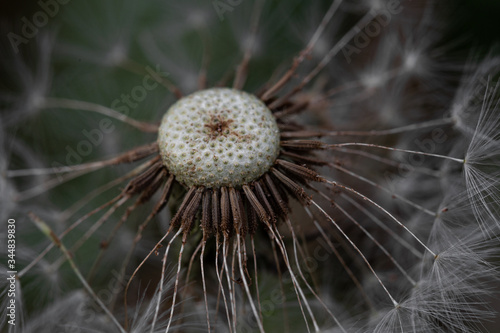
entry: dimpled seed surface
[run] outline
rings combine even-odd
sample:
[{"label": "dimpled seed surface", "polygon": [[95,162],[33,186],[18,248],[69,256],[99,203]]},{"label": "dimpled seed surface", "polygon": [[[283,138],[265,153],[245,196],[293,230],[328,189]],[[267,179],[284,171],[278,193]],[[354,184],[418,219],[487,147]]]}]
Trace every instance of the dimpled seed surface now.
[{"label": "dimpled seed surface", "polygon": [[264,103],[253,95],[237,90],[226,88],[213,88],[196,92],[181,99],[171,106],[163,118],[159,131],[158,142],[161,156],[165,165],[178,181],[188,186],[195,185],[209,187],[231,186],[236,187],[255,180],[269,170],[279,153],[279,131],[274,117]]}]

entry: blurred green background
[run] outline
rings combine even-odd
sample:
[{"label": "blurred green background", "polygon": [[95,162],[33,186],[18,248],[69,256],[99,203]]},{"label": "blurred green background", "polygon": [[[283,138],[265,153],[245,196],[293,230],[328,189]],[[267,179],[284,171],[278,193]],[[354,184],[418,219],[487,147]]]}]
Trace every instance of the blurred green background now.
[{"label": "blurred green background", "polygon": [[[492,45],[500,43],[500,1],[496,0],[456,0],[452,1],[437,1],[445,12],[449,12],[450,26],[450,30],[448,38],[452,39],[455,36],[465,36],[468,40],[462,45],[471,47],[480,48],[483,52],[487,52]],[[0,14],[1,26],[6,27],[19,28],[18,22],[22,16],[28,16],[40,9],[37,4],[38,0],[25,0],[21,2],[4,1],[1,6]],[[3,42],[6,36],[1,36]],[[72,0],[73,3],[78,0]],[[324,2],[331,2],[329,0]]]}]

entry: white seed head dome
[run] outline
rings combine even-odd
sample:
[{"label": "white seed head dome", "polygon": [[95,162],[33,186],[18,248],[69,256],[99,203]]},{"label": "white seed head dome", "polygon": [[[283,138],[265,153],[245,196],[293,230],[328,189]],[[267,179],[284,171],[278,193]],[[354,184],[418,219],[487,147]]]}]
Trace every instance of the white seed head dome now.
[{"label": "white seed head dome", "polygon": [[275,118],[263,102],[253,95],[238,90],[227,88],[213,88],[196,92],[181,99],[171,106],[164,116],[159,129],[158,143],[161,156],[165,165],[178,181],[188,186],[194,185],[217,188],[221,186],[237,187],[255,180],[269,170],[279,153],[280,134]]}]

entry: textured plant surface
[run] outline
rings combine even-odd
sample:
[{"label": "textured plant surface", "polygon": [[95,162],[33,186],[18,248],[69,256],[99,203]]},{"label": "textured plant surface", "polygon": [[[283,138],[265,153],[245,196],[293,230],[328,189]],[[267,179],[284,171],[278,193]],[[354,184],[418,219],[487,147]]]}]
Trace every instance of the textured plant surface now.
[{"label": "textured plant surface", "polygon": [[[500,58],[481,49],[463,51],[467,35],[447,36],[455,8],[443,1],[351,0],[315,1],[54,1],[37,2],[34,12],[3,28],[0,149],[1,229],[1,329],[6,332],[339,332],[496,332],[500,215]],[[15,280],[8,280],[8,221],[15,219]],[[14,327],[8,306],[13,299],[16,305]]]}]

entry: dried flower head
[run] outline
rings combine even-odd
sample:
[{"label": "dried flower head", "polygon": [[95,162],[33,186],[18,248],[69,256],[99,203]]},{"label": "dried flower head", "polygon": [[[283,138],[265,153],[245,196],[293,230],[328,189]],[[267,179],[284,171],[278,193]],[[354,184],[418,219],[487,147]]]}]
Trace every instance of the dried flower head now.
[{"label": "dried flower head", "polygon": [[[1,118],[10,127],[1,132],[3,176],[0,180],[6,217],[16,213],[18,235],[17,302],[26,320],[17,327],[30,331],[57,329],[132,332],[182,332],[196,329],[212,332],[312,332],[477,332],[495,313],[486,306],[491,289],[499,282],[497,265],[500,195],[500,120],[499,85],[500,61],[492,55],[479,62],[451,63],[445,56],[450,50],[439,46],[440,19],[434,1],[332,1],[324,2],[223,1],[170,3],[125,1],[123,7],[95,1],[68,4],[58,18],[65,26],[50,38],[36,38],[17,56],[22,91],[1,102],[16,112]],[[35,71],[26,64],[32,49],[38,50]],[[83,304],[73,314],[66,313],[73,304]],[[35,224],[49,240],[43,241]],[[6,286],[0,293],[8,302]],[[62,311],[69,319],[60,323]]]},{"label": "dried flower head", "polygon": [[262,176],[273,164],[279,152],[279,130],[271,111],[256,97],[244,92],[225,88],[214,88],[200,91],[183,98],[171,106],[163,118],[159,131],[158,143],[163,162],[167,169],[175,175],[176,180],[188,186],[201,186],[210,188],[231,187],[240,187],[253,181]]}]

